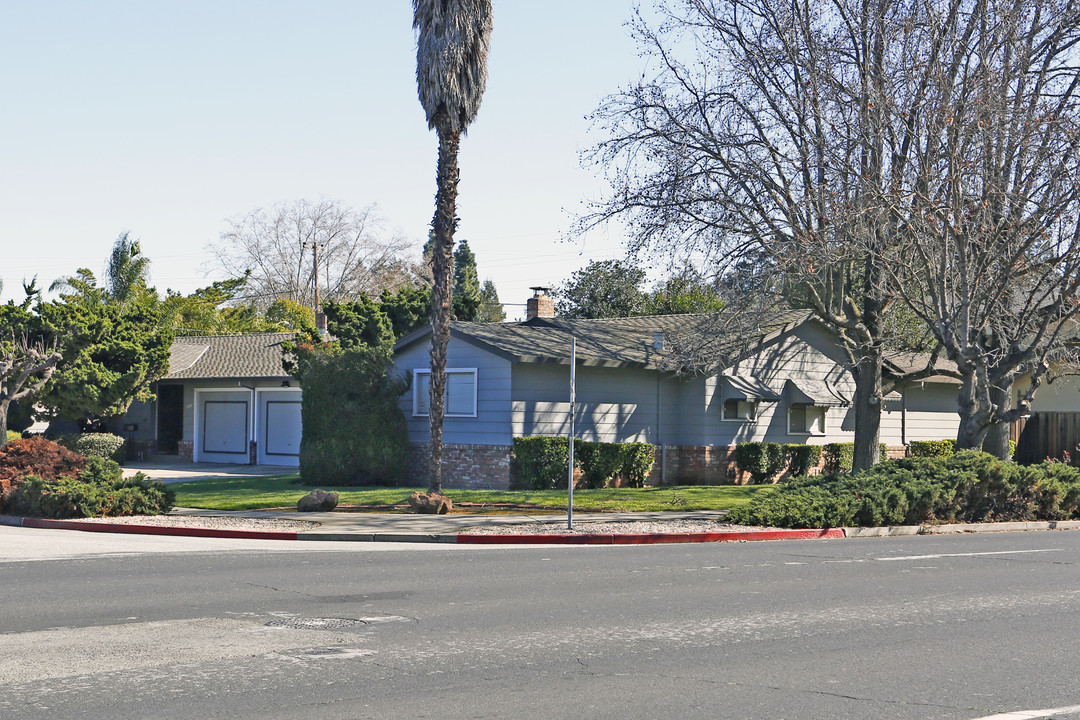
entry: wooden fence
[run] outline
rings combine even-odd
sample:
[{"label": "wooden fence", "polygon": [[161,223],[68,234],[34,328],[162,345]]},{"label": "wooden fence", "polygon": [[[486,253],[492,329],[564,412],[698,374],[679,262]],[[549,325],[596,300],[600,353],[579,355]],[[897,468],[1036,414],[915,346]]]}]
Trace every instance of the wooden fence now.
[{"label": "wooden fence", "polygon": [[1080,412],[1040,412],[1014,422],[1011,427],[1010,438],[1017,443],[1014,457],[1020,463],[1036,463],[1048,458],[1064,459],[1067,452],[1076,463],[1077,447],[1080,443]]}]

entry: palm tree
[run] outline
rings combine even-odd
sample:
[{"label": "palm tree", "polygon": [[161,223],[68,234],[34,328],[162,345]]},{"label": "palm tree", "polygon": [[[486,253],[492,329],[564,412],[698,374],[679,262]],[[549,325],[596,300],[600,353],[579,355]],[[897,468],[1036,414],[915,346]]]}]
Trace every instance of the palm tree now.
[{"label": "palm tree", "polygon": [[413,0],[414,28],[417,32],[417,76],[418,92],[429,126],[437,132],[439,141],[436,206],[432,227],[432,260],[433,284],[431,311],[432,334],[429,413],[430,429],[429,458],[431,479],[430,492],[442,494],[442,432],[446,378],[445,373],[452,295],[453,265],[453,236],[457,221],[455,208],[459,173],[457,159],[459,139],[476,116],[486,84],[488,56],[492,26],[492,0]]},{"label": "palm tree", "polygon": [[128,232],[123,232],[115,242],[107,265],[107,289],[110,296],[122,306],[127,304],[146,289],[149,270],[150,260],[142,254],[139,241],[130,239]]}]

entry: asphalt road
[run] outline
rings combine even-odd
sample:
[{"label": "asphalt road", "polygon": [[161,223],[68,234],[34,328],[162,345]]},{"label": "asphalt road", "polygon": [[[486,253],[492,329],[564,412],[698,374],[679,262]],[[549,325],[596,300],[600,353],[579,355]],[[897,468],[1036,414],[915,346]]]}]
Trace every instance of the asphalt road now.
[{"label": "asphalt road", "polygon": [[984,718],[1004,713],[1065,708],[1057,713],[1010,715],[1010,719],[1041,717],[1080,718],[1080,535],[1078,531],[882,539],[608,547],[474,547],[157,538],[0,528],[0,718],[736,718]]}]

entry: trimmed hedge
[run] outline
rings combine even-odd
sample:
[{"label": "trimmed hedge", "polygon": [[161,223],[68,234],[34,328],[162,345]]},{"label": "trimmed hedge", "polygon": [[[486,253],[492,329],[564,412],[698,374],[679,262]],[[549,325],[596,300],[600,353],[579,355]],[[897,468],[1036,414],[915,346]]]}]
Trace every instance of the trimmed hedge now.
[{"label": "trimmed hedge", "polygon": [[[582,476],[579,482],[582,487],[591,489],[602,487],[620,477],[631,487],[642,487],[653,470],[656,449],[649,443],[611,443],[593,442],[574,439],[575,468],[581,470]],[[513,451],[523,483],[533,489],[567,489],[568,483],[569,444],[566,437],[529,436],[513,438]]]},{"label": "trimmed hedge", "polygon": [[79,434],[68,434],[57,437],[55,442],[72,451],[88,457],[95,457],[112,460],[118,463],[126,460],[127,442],[125,438],[109,433],[83,433]]},{"label": "trimmed hedge", "polygon": [[[609,480],[613,479],[620,473],[623,464],[622,449],[620,444],[603,442],[591,442],[575,439],[574,447],[575,465],[581,468],[582,472],[581,485],[587,489],[603,488]],[[567,472],[567,458],[564,457],[562,468],[565,476]]]},{"label": "trimmed hedge", "polygon": [[988,454],[969,450],[944,458],[916,457],[885,461],[860,473],[813,476],[792,481],[766,496],[755,496],[746,506],[732,510],[726,521],[742,524],[803,528],[850,526],[911,525],[932,522],[969,522],[1080,519],[1080,469],[1052,462],[1029,466],[999,460]]},{"label": "trimmed hedge", "polygon": [[908,454],[912,457],[934,457],[943,458],[952,456],[956,451],[956,443],[955,439],[945,439],[941,440],[935,440],[911,441],[908,445]]},{"label": "trimmed hedge", "polygon": [[629,487],[639,488],[644,486],[653,469],[655,461],[655,446],[649,443],[624,443],[622,447],[622,455],[623,461],[620,473]]},{"label": "trimmed hedge", "polygon": [[759,484],[768,482],[778,474],[789,468],[792,477],[803,476],[820,461],[822,450],[821,446],[801,444],[783,444],[768,442],[741,442],[735,446],[735,462],[738,470],[750,473],[752,484]]},{"label": "trimmed hedge", "polygon": [[817,445],[797,444],[788,444],[784,446],[788,459],[788,466],[793,477],[805,476],[821,459],[822,447]]},{"label": "trimmed hedge", "polygon": [[123,479],[121,468],[114,461],[100,458],[90,458],[85,469],[75,477],[63,477],[55,479],[45,479],[35,475],[26,476],[12,494],[9,505],[11,511],[20,515],[58,519],[90,517],[163,514],[172,508],[176,494],[159,481],[149,479],[141,473]]},{"label": "trimmed hedge", "polygon": [[[908,445],[908,455],[914,457],[946,457],[950,456],[956,452],[956,439],[941,439],[943,440],[910,441]],[[1009,440],[1009,457],[1015,456],[1016,441]]]},{"label": "trimmed hedge", "polygon": [[[824,458],[823,469],[823,474],[833,474],[843,472],[851,472],[853,464],[854,448],[854,443],[830,443],[823,446],[823,454]],[[887,455],[887,447],[885,443],[879,443],[880,459],[885,459]]]}]

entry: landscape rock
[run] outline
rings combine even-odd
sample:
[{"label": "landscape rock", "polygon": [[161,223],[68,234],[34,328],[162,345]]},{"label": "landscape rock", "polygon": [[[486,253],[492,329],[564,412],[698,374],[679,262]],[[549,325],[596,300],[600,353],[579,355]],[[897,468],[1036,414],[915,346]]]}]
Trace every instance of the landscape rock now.
[{"label": "landscape rock", "polygon": [[328,512],[334,510],[338,504],[339,496],[337,492],[326,492],[320,489],[315,489],[298,501],[297,506],[297,512]]},{"label": "landscape rock", "polygon": [[416,492],[409,497],[408,501],[411,511],[422,514],[447,514],[452,509],[453,505],[452,501],[445,496],[433,493],[429,494],[420,492]]}]

